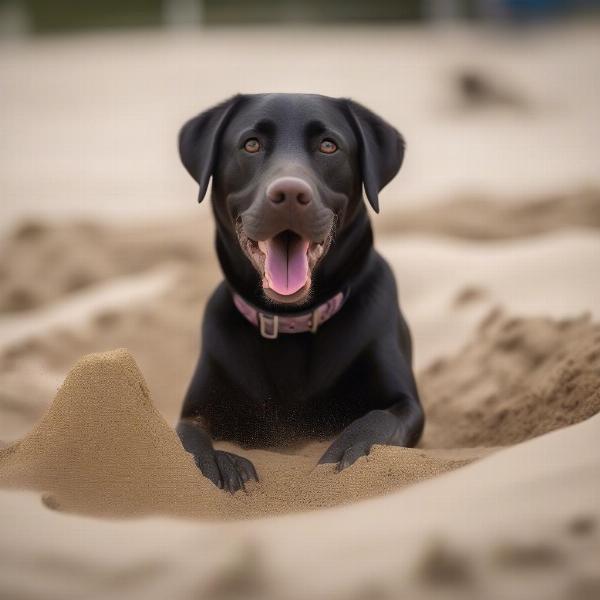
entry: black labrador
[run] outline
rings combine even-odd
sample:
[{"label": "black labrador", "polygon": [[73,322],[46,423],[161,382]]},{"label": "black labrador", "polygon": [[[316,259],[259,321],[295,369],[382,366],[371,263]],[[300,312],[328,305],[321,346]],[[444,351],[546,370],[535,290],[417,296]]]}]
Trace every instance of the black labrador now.
[{"label": "black labrador", "polygon": [[307,94],[237,95],[186,122],[179,135],[180,156],[186,169],[198,183],[200,202],[212,177],[212,205],[216,223],[216,250],[225,278],[207,303],[202,330],[202,352],[188,391],[177,430],[185,449],[193,454],[200,471],[217,486],[232,492],[244,487],[246,481],[259,478],[250,460],[213,448],[212,440],[232,440],[246,447],[283,445],[295,440],[336,437],[319,462],[336,464],[341,471],[378,444],[412,446],[418,441],[425,421],[411,367],[411,341],[408,326],[399,310],[395,280],[387,262],[374,250],[372,230],[362,191],[375,211],[379,210],[378,193],[397,173],[403,161],[404,141],[400,134],[380,117],[354,101]]}]

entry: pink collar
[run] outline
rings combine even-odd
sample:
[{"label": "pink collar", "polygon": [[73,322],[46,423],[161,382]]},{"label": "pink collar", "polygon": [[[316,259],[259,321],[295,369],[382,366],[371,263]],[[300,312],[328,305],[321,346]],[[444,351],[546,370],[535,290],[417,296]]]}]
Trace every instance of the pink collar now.
[{"label": "pink collar", "polygon": [[344,292],[340,292],[310,312],[295,314],[283,314],[267,313],[260,311],[251,305],[236,293],[232,292],[234,304],[239,311],[250,323],[259,328],[262,337],[268,339],[276,339],[280,333],[300,333],[309,332],[316,333],[319,327],[336,314],[343,305],[345,298]]}]

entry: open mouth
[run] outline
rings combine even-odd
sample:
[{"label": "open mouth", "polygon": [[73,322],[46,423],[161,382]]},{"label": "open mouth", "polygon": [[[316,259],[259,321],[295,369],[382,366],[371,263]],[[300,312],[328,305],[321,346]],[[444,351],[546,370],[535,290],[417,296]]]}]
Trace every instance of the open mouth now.
[{"label": "open mouth", "polygon": [[311,274],[316,264],[325,252],[326,241],[320,242],[312,242],[290,230],[286,230],[264,241],[256,241],[246,237],[240,239],[242,246],[262,277],[262,284],[266,294],[272,299],[281,302],[299,302],[307,296],[311,286]]}]

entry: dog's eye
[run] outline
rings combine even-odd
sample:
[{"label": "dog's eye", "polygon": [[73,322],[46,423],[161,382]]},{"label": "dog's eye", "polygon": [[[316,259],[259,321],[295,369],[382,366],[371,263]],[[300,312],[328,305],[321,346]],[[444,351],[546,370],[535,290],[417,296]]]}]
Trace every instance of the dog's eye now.
[{"label": "dog's eye", "polygon": [[331,154],[335,152],[338,148],[336,144],[331,140],[327,139],[326,139],[321,142],[319,150],[323,153],[327,154]]},{"label": "dog's eye", "polygon": [[260,142],[255,138],[249,138],[251,139],[246,140],[244,144],[244,150],[247,152],[251,153],[255,153],[259,151],[261,147]]}]

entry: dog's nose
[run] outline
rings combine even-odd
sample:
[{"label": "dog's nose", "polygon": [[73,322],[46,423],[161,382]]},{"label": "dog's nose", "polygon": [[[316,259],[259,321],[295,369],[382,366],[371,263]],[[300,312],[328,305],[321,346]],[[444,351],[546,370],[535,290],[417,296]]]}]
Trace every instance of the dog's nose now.
[{"label": "dog's nose", "polygon": [[313,197],[312,190],[308,183],[301,179],[296,177],[282,177],[273,181],[267,188],[266,193],[268,200],[276,204],[298,204],[302,206],[306,206],[312,201]]}]

